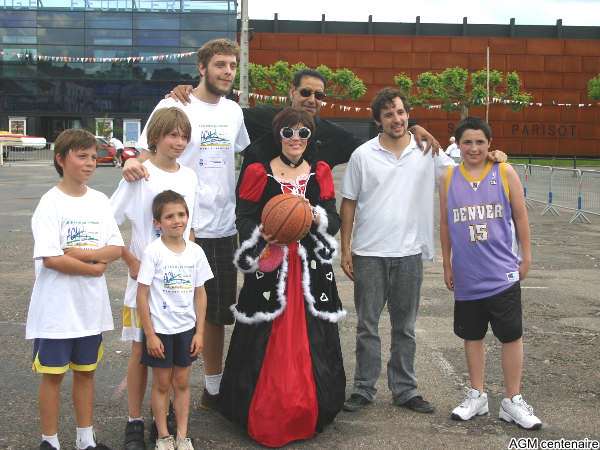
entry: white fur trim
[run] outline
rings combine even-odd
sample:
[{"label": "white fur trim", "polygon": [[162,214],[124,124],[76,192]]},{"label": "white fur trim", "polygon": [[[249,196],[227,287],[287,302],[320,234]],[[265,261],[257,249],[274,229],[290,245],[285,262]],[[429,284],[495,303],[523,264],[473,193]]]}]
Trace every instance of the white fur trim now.
[{"label": "white fur trim", "polygon": [[298,244],[298,254],[300,255],[303,267],[302,284],[305,300],[309,307],[309,310],[313,316],[335,323],[344,318],[347,314],[346,310],[342,309],[335,312],[328,312],[318,311],[314,306],[316,302],[310,291],[310,274],[308,264],[307,252],[302,245]]},{"label": "white fur trim", "polygon": [[255,272],[258,268],[258,258],[253,258],[249,256],[246,256],[245,259],[249,267],[248,269],[242,269],[239,264],[239,260],[243,252],[257,245],[261,235],[260,227],[258,225],[254,230],[251,236],[247,240],[243,241],[239,248],[235,251],[233,262],[237,269],[244,273],[250,273]]},{"label": "white fur trim", "polygon": [[315,253],[321,264],[331,264],[337,252],[338,245],[334,237],[327,233],[328,223],[328,219],[327,212],[321,206],[317,205],[315,209],[320,219],[317,228],[317,234],[323,237],[331,248],[331,257],[326,259],[320,256],[320,251],[325,248],[325,246],[318,237],[311,233],[310,235],[315,243]]},{"label": "white fur trim", "polygon": [[286,245],[283,249],[283,261],[279,273],[277,284],[277,300],[280,305],[278,309],[270,313],[261,312],[257,312],[251,316],[250,316],[236,309],[237,304],[231,305],[230,309],[237,320],[243,323],[250,324],[255,324],[255,323],[272,321],[283,313],[287,303],[285,295],[285,291],[288,271],[288,248]]}]

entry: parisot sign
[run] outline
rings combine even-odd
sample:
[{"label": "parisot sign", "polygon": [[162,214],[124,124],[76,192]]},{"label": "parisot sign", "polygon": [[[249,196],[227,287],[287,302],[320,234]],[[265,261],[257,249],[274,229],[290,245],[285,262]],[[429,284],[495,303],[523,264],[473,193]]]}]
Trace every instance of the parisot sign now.
[{"label": "parisot sign", "polygon": [[516,123],[511,125],[511,135],[514,136],[525,137],[529,136],[538,137],[576,137],[576,125],[570,124],[562,124],[530,123],[522,124]]},{"label": "parisot sign", "polygon": [[[505,129],[504,137],[526,137],[565,138],[572,138],[577,136],[577,126],[573,124],[559,124],[537,123],[511,123],[508,136]],[[454,134],[455,124],[453,123],[448,123],[448,131],[450,134]],[[497,126],[497,123],[491,123],[492,127]]]}]

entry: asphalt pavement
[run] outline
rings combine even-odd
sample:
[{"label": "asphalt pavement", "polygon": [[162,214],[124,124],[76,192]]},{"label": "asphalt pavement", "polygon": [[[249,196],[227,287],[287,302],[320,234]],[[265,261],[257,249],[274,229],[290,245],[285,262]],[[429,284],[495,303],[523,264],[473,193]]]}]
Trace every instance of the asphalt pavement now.
[{"label": "asphalt pavement", "polygon": [[[534,263],[530,275],[523,283],[523,295],[526,357],[522,393],[544,423],[543,430],[527,432],[498,420],[498,407],[503,393],[499,346],[490,332],[486,339],[488,346],[486,387],[490,400],[490,414],[468,422],[451,421],[448,414],[463,398],[467,377],[462,342],[452,333],[453,303],[451,295],[445,288],[439,256],[431,263],[426,264],[420,312],[417,324],[417,373],[420,392],[436,406],[436,413],[423,415],[393,406],[387,384],[385,367],[389,354],[390,325],[386,309],[380,323],[383,359],[376,402],[357,413],[340,413],[334,423],[311,440],[291,444],[289,448],[442,449],[507,449],[513,437],[547,439],[600,439],[600,295],[598,290],[600,275],[600,217],[591,217],[592,224],[567,224],[572,212],[566,211],[557,217],[541,216],[542,207],[536,206],[530,212]],[[0,292],[0,385],[0,449],[37,449],[40,437],[37,404],[38,376],[31,372],[31,342],[24,340],[24,325],[34,277],[30,217],[39,199],[58,179],[53,167],[47,164],[0,166],[0,250],[0,281],[4,287]],[[124,380],[128,355],[128,345],[120,341],[121,300],[125,285],[126,268],[121,261],[108,268],[107,277],[116,330],[105,334],[105,357],[96,374],[95,426],[99,440],[116,449],[121,449],[127,412]],[[193,366],[190,432],[198,448],[258,448],[243,432],[216,413],[199,410],[198,405],[203,385],[202,364],[200,360]],[[337,284],[348,316],[339,326],[349,387],[353,376],[356,317],[351,284],[337,264],[336,270]],[[76,435],[70,396],[71,379],[68,375],[63,386],[59,437],[64,448],[73,448]],[[99,167],[90,185],[110,195],[118,183],[120,172],[119,168]],[[335,170],[338,188],[343,167]]]}]

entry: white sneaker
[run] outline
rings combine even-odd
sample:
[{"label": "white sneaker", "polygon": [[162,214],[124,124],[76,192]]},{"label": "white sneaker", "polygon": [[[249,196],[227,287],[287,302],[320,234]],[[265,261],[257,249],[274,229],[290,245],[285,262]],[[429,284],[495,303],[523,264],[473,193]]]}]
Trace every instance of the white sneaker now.
[{"label": "white sneaker", "polygon": [[175,441],[173,437],[174,436],[168,436],[163,438],[157,439],[155,446],[155,450],[175,450]]},{"label": "white sneaker", "polygon": [[451,419],[464,421],[472,419],[474,416],[478,416],[488,414],[489,411],[488,406],[488,398],[486,393],[481,393],[475,389],[469,388],[467,391],[466,397],[461,404],[454,409],[451,414]]},{"label": "white sneaker", "polygon": [[192,444],[192,440],[189,438],[180,438],[178,437],[176,441],[176,450],[194,450],[194,448]]},{"label": "white sneaker", "polygon": [[539,418],[534,415],[533,408],[525,402],[520,394],[515,396],[511,399],[507,398],[503,399],[500,406],[499,418],[509,423],[513,422],[525,429],[532,430],[536,430],[542,428],[542,423]]}]

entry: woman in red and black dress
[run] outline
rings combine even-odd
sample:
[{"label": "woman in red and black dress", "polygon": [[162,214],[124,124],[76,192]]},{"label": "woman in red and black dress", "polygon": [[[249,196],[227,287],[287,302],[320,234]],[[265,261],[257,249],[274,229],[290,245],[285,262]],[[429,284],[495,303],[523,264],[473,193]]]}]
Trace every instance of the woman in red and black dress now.
[{"label": "woman in red and black dress", "polygon": [[[346,380],[344,370],[337,323],[345,314],[338,295],[332,264],[337,245],[333,237],[340,228],[340,219],[336,211],[333,178],[329,166],[323,162],[308,163],[302,157],[315,122],[306,111],[286,108],[273,119],[273,134],[281,140],[282,153],[270,161],[250,164],[241,176],[236,214],[241,245],[234,262],[246,274],[237,305],[232,306],[236,321],[226,361],[220,389],[220,409],[225,416],[245,427],[251,438],[264,446],[279,447],[293,441],[310,438],[332,421],[343,406]],[[268,200],[281,193],[292,193],[306,198],[312,207],[314,218],[309,234],[300,240],[274,251],[273,243],[267,244],[269,237],[262,234],[260,226],[261,211]],[[281,262],[272,272],[262,271],[261,258],[268,254],[272,257],[279,254]]]}]

